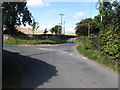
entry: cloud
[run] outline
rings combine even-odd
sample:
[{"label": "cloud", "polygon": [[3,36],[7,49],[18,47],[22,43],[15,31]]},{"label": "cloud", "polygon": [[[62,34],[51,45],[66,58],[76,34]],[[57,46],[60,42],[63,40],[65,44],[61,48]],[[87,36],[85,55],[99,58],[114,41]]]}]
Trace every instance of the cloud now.
[{"label": "cloud", "polygon": [[43,2],[42,0],[27,0],[27,5],[31,7],[39,7],[44,6],[48,6],[51,5],[47,2]]},{"label": "cloud", "polygon": [[82,18],[84,15],[84,13],[83,12],[79,12],[75,14],[74,17],[76,19]]}]

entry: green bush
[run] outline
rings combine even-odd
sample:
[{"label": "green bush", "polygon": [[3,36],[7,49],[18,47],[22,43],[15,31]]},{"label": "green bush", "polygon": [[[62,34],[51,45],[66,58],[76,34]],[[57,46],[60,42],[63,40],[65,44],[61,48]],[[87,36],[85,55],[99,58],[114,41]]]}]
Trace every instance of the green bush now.
[{"label": "green bush", "polygon": [[[112,44],[108,46],[109,48],[105,48],[105,47],[104,43],[103,46],[100,39],[98,36],[85,37],[81,36],[82,37],[77,37],[76,41],[79,43],[79,47],[78,45],[77,49],[79,52],[80,53],[85,56],[91,59],[95,60],[100,63],[103,64],[110,66],[110,67],[116,71],[118,71],[118,64],[120,64],[119,59],[117,58],[115,58],[116,56],[115,57],[115,51],[117,51],[118,49],[116,50],[114,47],[115,45]],[[105,52],[104,50],[108,50],[109,52],[110,54],[110,52],[114,53],[114,55],[112,54],[112,56]],[[101,48],[102,46],[103,50],[101,52]],[[113,47],[114,48],[114,52],[111,51],[113,51]],[[112,49],[109,49],[110,47]],[[120,52],[119,51],[117,52],[116,53]],[[108,43],[107,41],[106,43]],[[112,57],[114,56],[114,58]]]},{"label": "green bush", "polygon": [[113,58],[116,59],[120,59],[120,38],[119,34],[114,34],[112,30],[109,30],[104,33],[102,32],[101,36],[102,48],[101,46],[102,51],[103,51]]}]

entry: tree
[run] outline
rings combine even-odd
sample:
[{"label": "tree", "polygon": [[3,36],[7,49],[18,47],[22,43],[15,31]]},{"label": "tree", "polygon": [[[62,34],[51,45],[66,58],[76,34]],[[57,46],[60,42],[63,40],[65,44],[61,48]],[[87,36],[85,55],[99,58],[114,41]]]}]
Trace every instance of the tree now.
[{"label": "tree", "polygon": [[61,25],[56,25],[55,28],[55,33],[60,35],[62,33],[62,29]]},{"label": "tree", "polygon": [[86,25],[80,25],[78,29],[76,30],[76,34],[79,36],[87,36],[88,34],[88,26]]},{"label": "tree", "polygon": [[94,35],[98,35],[98,34],[100,30],[100,23],[101,19],[100,21],[100,15],[98,15],[93,18],[95,19],[92,19],[91,23],[90,21],[90,33]]},{"label": "tree", "polygon": [[50,31],[53,35],[54,32],[57,36],[58,33],[60,35],[62,32],[62,27],[60,25],[56,25],[56,26],[51,28]]},{"label": "tree", "polygon": [[103,18],[102,23],[102,28],[100,30],[100,34],[99,32],[101,42],[102,44],[101,50],[105,52],[109,55],[116,59],[119,59],[120,57],[120,51],[119,53],[120,47],[120,42],[119,38],[120,32],[120,24],[119,26],[120,20],[119,21],[120,15],[120,2],[119,2],[113,1],[115,2],[103,2],[103,4],[100,3],[99,9],[100,13],[100,14]]},{"label": "tree", "polygon": [[99,31],[100,25],[99,21],[100,23],[99,19],[100,21],[100,16],[99,15],[97,16],[93,19],[89,18],[87,18],[83,20],[82,20],[76,24],[78,26],[75,27],[76,33],[77,35],[81,35],[86,36],[90,34],[97,35]]},{"label": "tree", "polygon": [[49,31],[46,30],[48,29],[46,28],[43,33],[45,34]]},{"label": "tree", "polygon": [[50,30],[51,33],[53,34],[55,32],[55,28],[53,26]]},{"label": "tree", "polygon": [[6,27],[8,31],[10,34],[14,34],[16,31],[15,26],[19,26],[23,24],[24,26],[28,23],[30,26],[32,22],[32,14],[31,14],[26,6],[26,2],[4,2],[2,3],[1,3],[4,8],[3,11],[3,24],[7,26]]},{"label": "tree", "polygon": [[39,23],[34,21],[36,20],[34,18],[31,25],[32,26],[33,34],[34,36],[34,30],[37,30],[39,28],[38,25]]}]

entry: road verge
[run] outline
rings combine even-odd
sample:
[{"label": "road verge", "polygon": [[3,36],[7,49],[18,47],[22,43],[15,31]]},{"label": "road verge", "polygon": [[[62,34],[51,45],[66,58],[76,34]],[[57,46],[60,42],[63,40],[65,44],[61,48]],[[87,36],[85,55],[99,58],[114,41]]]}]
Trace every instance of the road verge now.
[{"label": "road verge", "polygon": [[108,55],[103,52],[101,52],[98,50],[91,48],[92,47],[91,42],[88,37],[84,37],[84,40],[83,37],[80,38],[76,38],[78,39],[76,40],[78,44],[78,46],[76,48],[79,53],[88,58],[94,60],[99,63],[107,66],[114,70],[114,71],[119,72],[119,71],[120,67],[119,69],[117,60],[115,60]]}]

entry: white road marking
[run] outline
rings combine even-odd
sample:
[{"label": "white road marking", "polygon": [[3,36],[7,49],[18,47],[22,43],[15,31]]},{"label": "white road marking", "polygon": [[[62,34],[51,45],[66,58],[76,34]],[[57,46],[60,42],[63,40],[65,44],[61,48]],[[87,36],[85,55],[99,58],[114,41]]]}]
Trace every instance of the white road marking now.
[{"label": "white road marking", "polygon": [[87,58],[82,56],[83,59],[87,59]]},{"label": "white road marking", "polygon": [[49,49],[43,48],[39,48],[37,49],[47,50]]},{"label": "white road marking", "polygon": [[57,51],[53,49],[42,48],[37,48],[40,49],[50,51]]},{"label": "white road marking", "polygon": [[72,53],[66,52],[60,52],[65,54],[74,55]]},{"label": "white road marking", "polygon": [[50,51],[59,51],[61,53],[65,54],[74,55],[72,53],[61,51],[63,50],[58,50],[47,48],[38,48],[38,49]]}]

